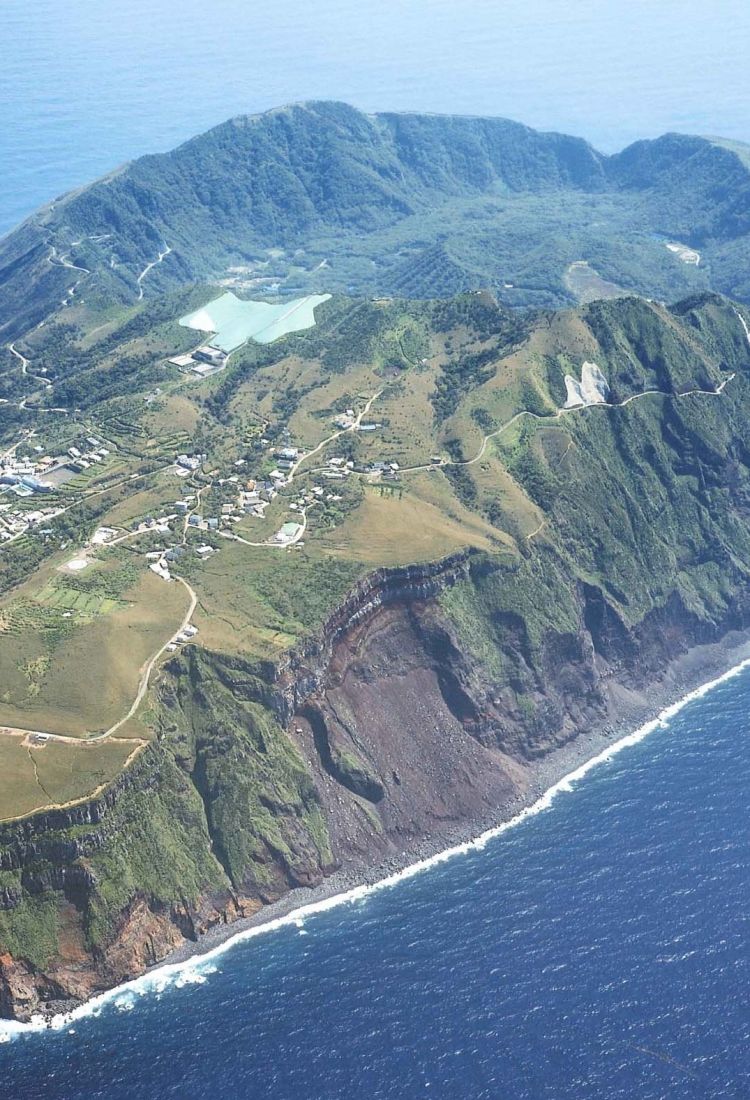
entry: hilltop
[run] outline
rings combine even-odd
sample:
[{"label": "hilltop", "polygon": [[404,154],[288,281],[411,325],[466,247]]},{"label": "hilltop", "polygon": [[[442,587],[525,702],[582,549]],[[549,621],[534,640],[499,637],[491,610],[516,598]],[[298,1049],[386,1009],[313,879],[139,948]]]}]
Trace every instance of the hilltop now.
[{"label": "hilltop", "polygon": [[[197,338],[178,319],[210,314],[218,291],[204,286],[138,304],[80,328],[43,325],[18,345],[28,397],[10,463],[56,481],[52,490],[4,494],[5,545],[0,553],[0,633],[2,804],[0,894],[0,1005],[12,1015],[69,1002],[120,980],[216,923],[255,913],[296,886],[318,882],[346,860],[369,865],[427,835],[438,846],[447,823],[477,821],[531,792],[538,766],[581,732],[619,718],[621,693],[631,699],[685,649],[744,625],[750,605],[750,537],[746,521],[750,476],[750,345],[743,307],[705,292],[670,307],[633,297],[598,301],[570,310],[517,313],[479,292],[444,300],[327,298],[314,305],[314,324],[264,344],[250,341],[213,367],[184,354]],[[44,411],[70,400],[68,416]]]},{"label": "hilltop", "polygon": [[669,135],[604,158],[583,141],[494,120],[363,114],[339,104],[308,104],[232,121],[164,156],[147,157],[48,206],[0,243],[4,336],[0,366],[0,1012],[20,1017],[69,1005],[141,971],[173,949],[347,868],[351,877],[512,813],[573,755],[589,753],[618,726],[649,714],[655,682],[671,692],[686,653],[699,676],[706,644],[734,638],[750,621],[750,311],[745,303],[747,154],[717,141]]},{"label": "hilltop", "polygon": [[558,306],[591,296],[633,292],[668,300],[708,287],[740,299],[749,298],[750,160],[742,146],[678,134],[637,143],[616,156],[603,156],[580,138],[536,131],[504,119],[384,114],[369,116],[340,103],[308,103],[232,120],[165,154],[144,157],[48,205],[0,242],[0,330],[10,338],[27,330],[69,297],[71,286],[90,303],[129,302],[199,281],[221,282],[252,293],[318,291],[440,297],[471,289],[490,288],[509,306]]}]

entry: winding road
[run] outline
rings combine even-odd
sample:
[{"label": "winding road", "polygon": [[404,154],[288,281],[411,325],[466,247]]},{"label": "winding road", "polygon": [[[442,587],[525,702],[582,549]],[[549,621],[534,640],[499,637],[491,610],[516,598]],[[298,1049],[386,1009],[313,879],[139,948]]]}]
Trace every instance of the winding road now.
[{"label": "winding road", "polygon": [[27,369],[30,361],[17,350],[13,343],[8,344],[8,348],[12,355],[21,361],[21,371],[25,376],[28,372]]},{"label": "winding road", "polygon": [[526,410],[519,411],[501,426],[484,436],[480,447],[476,455],[469,459],[443,459],[439,462],[421,464],[400,469],[401,474],[417,472],[454,466],[470,466],[478,462],[483,458],[490,440],[496,437],[520,420],[525,417],[545,422],[551,422],[564,416],[596,409],[620,409],[639,399],[651,396],[658,396],[677,399],[695,395],[710,396],[719,396],[723,394],[726,384],[736,376],[733,372],[719,384],[715,390],[695,389],[679,393],[657,390],[646,390],[631,396],[618,403],[606,402],[602,401],[561,408],[551,414],[539,414]]},{"label": "winding road", "polygon": [[[178,629],[172,632],[167,640],[141,668],[136,695],[127,713],[109,728],[101,733],[88,737],[80,738],[41,731],[6,726],[0,727],[0,735],[8,735],[15,736],[22,735],[30,737],[42,735],[46,740],[80,746],[101,742],[111,737],[135,715],[148,689],[152,671],[157,661],[165,652],[175,636],[180,633],[189,625],[198,602],[197,594],[190,584],[183,577],[175,577],[175,579],[185,587],[190,597],[189,607]],[[146,743],[144,738],[122,738],[140,743]]]},{"label": "winding road", "polygon": [[135,715],[148,689],[151,673],[157,660],[164,654],[175,635],[180,633],[189,625],[198,602],[198,597],[194,589],[184,578],[177,576],[173,578],[183,585],[190,597],[189,607],[177,631],[173,632],[169,638],[155,654],[151,657],[142,670],[138,689],[134,700],[125,716],[103,733],[87,739],[88,742],[100,741],[113,736],[119,729]]},{"label": "winding road", "polygon": [[164,250],[158,254],[157,260],[148,263],[143,270],[138,276],[136,282],[138,289],[138,293],[137,300],[142,300],[144,295],[142,282],[152,269],[163,262],[164,258],[172,252],[172,248],[165,243]]},{"label": "winding road", "polygon": [[56,246],[52,245],[47,258],[49,263],[53,266],[63,267],[68,269],[80,271],[86,274],[92,274],[91,270],[85,267],[74,264],[67,259],[67,254],[58,254]]},{"label": "winding road", "polygon": [[314,448],[300,457],[291,469],[286,484],[291,484],[295,475],[302,464],[319,452],[336,439],[348,433],[358,430],[364,417],[368,414],[373,403],[382,393],[382,389],[371,396],[353,422],[349,427],[340,429],[323,440]]}]

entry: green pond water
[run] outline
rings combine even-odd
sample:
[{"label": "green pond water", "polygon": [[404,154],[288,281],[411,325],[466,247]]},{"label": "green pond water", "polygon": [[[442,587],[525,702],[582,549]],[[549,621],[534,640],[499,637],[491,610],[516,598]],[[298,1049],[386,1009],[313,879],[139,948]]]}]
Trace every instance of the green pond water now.
[{"label": "green pond water", "polygon": [[314,309],[329,298],[329,294],[307,296],[289,301],[272,304],[259,301],[246,301],[239,299],[231,292],[227,292],[200,309],[180,319],[180,325],[208,333],[216,333],[209,343],[228,353],[251,339],[263,344],[270,343],[284,335],[313,327],[315,323]]}]

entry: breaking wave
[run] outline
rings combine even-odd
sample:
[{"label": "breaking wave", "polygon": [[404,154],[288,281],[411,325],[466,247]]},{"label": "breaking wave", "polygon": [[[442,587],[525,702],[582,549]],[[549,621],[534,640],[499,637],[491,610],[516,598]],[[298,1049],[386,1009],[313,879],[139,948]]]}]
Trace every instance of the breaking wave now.
[{"label": "breaking wave", "polygon": [[473,839],[446,849],[371,884],[364,884],[303,906],[263,924],[242,930],[210,950],[186,960],[161,966],[137,978],[98,995],[69,1012],[46,1019],[40,1016],[27,1023],[0,1020],[0,1044],[30,1033],[69,1030],[75,1021],[98,1016],[108,1006],[121,1013],[132,1012],[142,997],[155,996],[158,1000],[166,989],[205,983],[218,969],[217,960],[238,944],[289,926],[296,927],[305,935],[304,925],[309,918],[341,906],[355,904],[380,891],[393,887],[457,856],[481,850],[491,841],[530,818],[550,808],[558,794],[569,792],[592,770],[612,759],[623,750],[641,742],[657,729],[663,729],[685,707],[750,667],[750,657],[721,675],[692,691],[648,721],[573,770],[550,787],[532,804],[507,821],[487,830]]}]

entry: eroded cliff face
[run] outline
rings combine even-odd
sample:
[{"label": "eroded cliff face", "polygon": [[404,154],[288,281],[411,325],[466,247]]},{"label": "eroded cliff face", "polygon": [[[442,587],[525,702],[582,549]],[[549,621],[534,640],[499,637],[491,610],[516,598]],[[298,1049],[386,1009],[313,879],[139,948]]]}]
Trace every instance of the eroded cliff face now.
[{"label": "eroded cliff face", "polygon": [[[539,633],[521,606],[529,563],[510,567],[482,556],[459,555],[439,564],[376,573],[360,584],[317,637],[281,665],[256,666],[190,646],[166,667],[159,683],[159,737],[133,768],[100,798],[62,812],[42,814],[0,829],[0,1013],[19,1018],[60,1009],[128,979],[217,924],[253,914],[296,887],[319,883],[335,869],[378,864],[428,837],[435,846],[458,825],[498,820],[516,809],[535,781],[537,762],[582,732],[616,719],[621,699],[664,675],[673,659],[698,642],[711,641],[750,622],[747,591],[741,584],[722,615],[699,618],[675,595],[635,626],[626,623],[607,594],[588,584],[557,593],[565,608],[544,612],[556,626]],[[544,567],[552,578],[558,565],[551,559]]]}]

